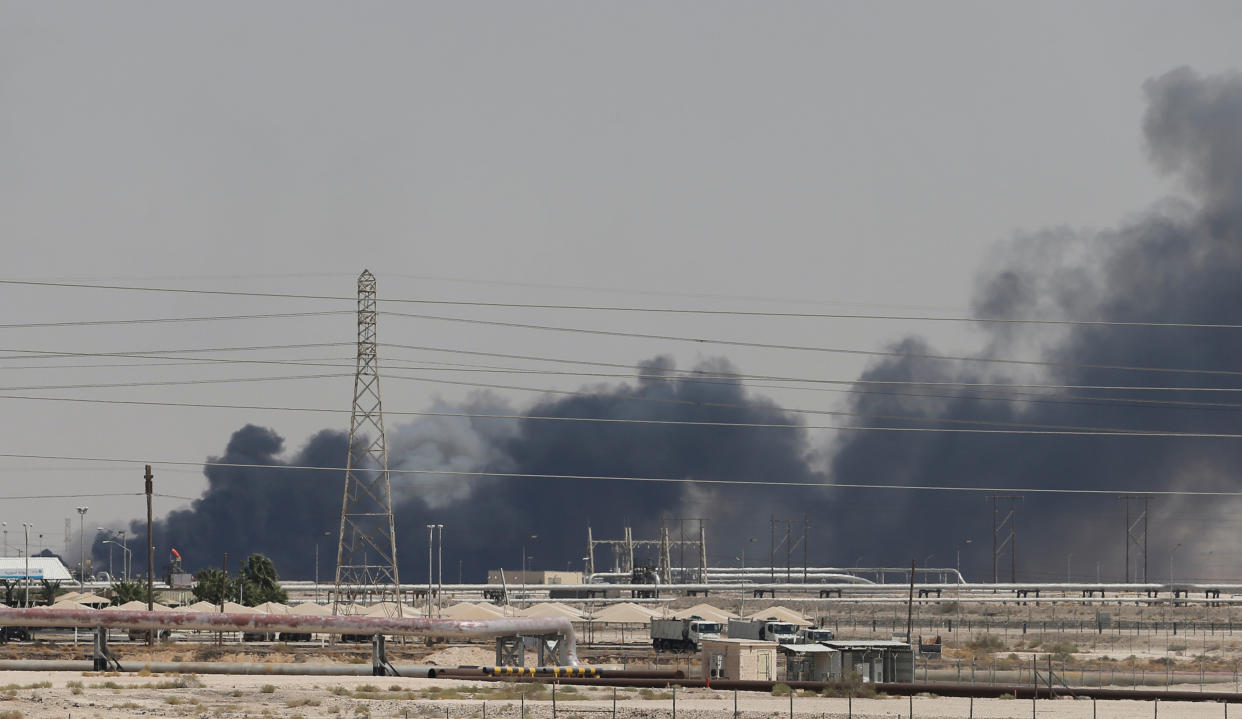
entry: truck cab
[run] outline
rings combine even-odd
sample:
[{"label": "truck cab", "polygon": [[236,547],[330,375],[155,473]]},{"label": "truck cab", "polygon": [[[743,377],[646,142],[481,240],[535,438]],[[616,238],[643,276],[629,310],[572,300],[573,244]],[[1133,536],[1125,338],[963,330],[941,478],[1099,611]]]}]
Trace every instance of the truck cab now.
[{"label": "truck cab", "polygon": [[702,639],[719,639],[722,635],[723,628],[720,623],[707,620],[696,620],[690,621],[688,630],[688,638],[695,643],[697,647],[701,647]]},{"label": "truck cab", "polygon": [[766,622],[761,638],[776,642],[779,644],[792,644],[797,643],[797,627],[793,623],[770,620]]}]

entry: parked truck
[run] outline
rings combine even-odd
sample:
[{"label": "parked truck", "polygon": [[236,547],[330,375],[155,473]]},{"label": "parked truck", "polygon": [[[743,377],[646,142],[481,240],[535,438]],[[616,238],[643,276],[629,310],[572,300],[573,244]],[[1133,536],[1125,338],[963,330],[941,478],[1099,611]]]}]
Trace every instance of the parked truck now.
[{"label": "parked truck", "polygon": [[730,620],[728,627],[728,634],[729,638],[754,639],[765,641],[771,641],[781,644],[796,644],[797,625],[782,621],[774,617],[761,620]]},{"label": "parked truck", "polygon": [[834,631],[820,628],[802,628],[797,631],[795,643],[800,644],[812,644],[835,640]]},{"label": "parked truck", "polygon": [[652,646],[656,652],[688,652],[700,650],[702,639],[721,638],[722,624],[695,616],[683,619],[652,619],[651,628]]}]

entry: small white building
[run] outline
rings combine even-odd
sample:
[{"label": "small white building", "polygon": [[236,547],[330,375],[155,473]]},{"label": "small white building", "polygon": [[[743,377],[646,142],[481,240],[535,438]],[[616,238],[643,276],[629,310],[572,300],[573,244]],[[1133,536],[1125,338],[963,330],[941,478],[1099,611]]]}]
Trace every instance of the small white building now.
[{"label": "small white building", "polygon": [[777,679],[777,644],[773,642],[745,639],[703,639],[701,653],[703,676],[711,678],[771,681]]},{"label": "small white building", "polygon": [[72,575],[58,557],[0,557],[0,580],[21,582],[28,577],[33,582],[44,580],[52,582],[57,581],[73,581]]}]

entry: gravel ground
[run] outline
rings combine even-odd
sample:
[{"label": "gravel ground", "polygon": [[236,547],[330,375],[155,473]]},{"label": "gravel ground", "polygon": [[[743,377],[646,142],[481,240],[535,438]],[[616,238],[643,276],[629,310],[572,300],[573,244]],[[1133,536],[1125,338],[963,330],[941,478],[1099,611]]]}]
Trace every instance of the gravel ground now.
[{"label": "gravel ground", "polygon": [[[0,672],[0,685],[6,685],[0,703],[0,719],[96,717],[103,719],[138,716],[241,717],[398,717],[472,719],[519,719],[520,701],[497,698],[497,693],[515,686],[483,682],[411,678],[208,676]],[[967,717],[973,715],[969,699],[926,697],[904,698],[854,699],[851,706],[855,717],[909,717],[912,705],[915,717]],[[1154,716],[1153,702],[1098,702],[1064,699],[1037,703],[1036,717],[1123,719]],[[577,700],[562,688],[558,692],[557,717],[567,719],[604,719],[612,714],[612,688],[577,688]],[[692,719],[729,717],[734,711],[733,693],[700,689],[677,691],[677,716]],[[617,715],[626,719],[660,719],[674,716],[669,692],[646,692],[618,690]],[[737,698],[741,719],[777,719],[790,713],[790,698],[740,692]],[[845,699],[798,697],[793,700],[793,715],[806,719],[848,716],[850,705]],[[973,717],[1018,718],[1032,717],[1030,700],[974,700]],[[1166,702],[1159,705],[1159,716],[1180,719],[1226,716],[1221,704]],[[529,719],[552,719],[552,705],[545,692],[543,700],[526,702]],[[437,699],[431,696],[433,689],[460,697],[479,692],[472,698]]]}]

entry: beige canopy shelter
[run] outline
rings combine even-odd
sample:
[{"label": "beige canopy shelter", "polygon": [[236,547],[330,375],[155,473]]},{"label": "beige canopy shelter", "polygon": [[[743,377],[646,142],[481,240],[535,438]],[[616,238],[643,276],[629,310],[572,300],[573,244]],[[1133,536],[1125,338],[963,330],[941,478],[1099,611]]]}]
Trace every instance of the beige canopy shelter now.
[{"label": "beige canopy shelter", "polygon": [[610,605],[595,613],[591,620],[598,622],[626,624],[648,624],[654,615],[645,608],[631,602],[624,602]]},{"label": "beige canopy shelter", "polygon": [[775,605],[752,613],[747,618],[753,620],[759,620],[768,619],[774,617],[780,621],[787,622],[803,626],[812,626],[813,622],[808,620],[805,616],[793,610],[779,605]]},{"label": "beige canopy shelter", "polygon": [[290,610],[289,606],[278,602],[273,602],[269,601],[255,606],[254,609],[259,612],[270,614],[288,614]]},{"label": "beige canopy shelter", "polygon": [[453,619],[496,619],[504,616],[503,611],[489,604],[473,603],[467,603],[463,602],[443,609],[441,616]]},{"label": "beige canopy shelter", "polygon": [[382,602],[367,607],[363,613],[363,616],[374,617],[412,617],[423,616],[423,612],[416,608],[409,605],[400,605],[400,615],[398,615],[398,605],[393,602]]},{"label": "beige canopy shelter", "polygon": [[110,605],[111,601],[108,599],[91,593],[83,594],[80,593],[71,600],[84,605],[94,607],[100,607]]},{"label": "beige canopy shelter", "polygon": [[[106,607],[105,610],[135,610],[144,611],[148,609],[147,601],[133,600],[121,605],[117,605]],[[172,608],[157,602],[153,602],[151,609],[155,611],[171,611]]]},{"label": "beige canopy shelter", "polygon": [[70,600],[61,599],[61,600],[50,606],[54,609],[92,609],[92,607]]},{"label": "beige canopy shelter", "polygon": [[736,618],[740,615],[703,603],[701,603],[692,607],[675,612],[672,616],[679,619],[683,619],[695,616],[708,620],[720,623],[727,623],[729,619]]},{"label": "beige canopy shelter", "polygon": [[582,613],[571,607],[559,603],[551,602],[546,603],[538,603],[517,612],[518,616],[535,617],[562,616],[568,618],[572,621],[581,621],[583,617]]},{"label": "beige canopy shelter", "polygon": [[197,612],[219,612],[220,608],[219,605],[204,601],[200,601],[188,606],[180,608],[182,611]]}]

